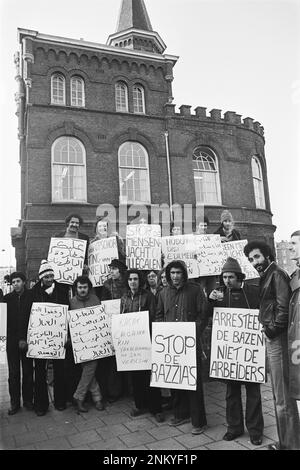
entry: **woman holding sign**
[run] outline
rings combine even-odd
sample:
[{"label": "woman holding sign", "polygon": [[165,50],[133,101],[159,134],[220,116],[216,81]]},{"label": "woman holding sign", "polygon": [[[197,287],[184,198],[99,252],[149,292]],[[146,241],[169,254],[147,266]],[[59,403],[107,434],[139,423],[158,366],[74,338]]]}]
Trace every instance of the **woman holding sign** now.
[{"label": "woman holding sign", "polygon": [[[131,372],[133,389],[133,393],[135,405],[131,412],[131,416],[135,417],[147,413],[148,410],[154,415],[157,422],[164,422],[164,417],[162,413],[160,389],[150,387],[151,370],[139,370]],[[155,317],[155,297],[151,292],[147,291],[141,287],[143,283],[141,271],[132,269],[127,271],[128,292],[121,298],[121,313],[140,312],[145,311],[149,311],[150,333],[151,331],[151,324]]]}]

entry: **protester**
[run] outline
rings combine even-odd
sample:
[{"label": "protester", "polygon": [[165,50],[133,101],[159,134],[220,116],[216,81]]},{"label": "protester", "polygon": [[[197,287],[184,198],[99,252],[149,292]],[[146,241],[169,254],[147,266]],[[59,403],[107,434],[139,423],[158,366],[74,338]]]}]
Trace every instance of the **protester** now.
[{"label": "protester", "polygon": [[[95,374],[97,366],[97,359],[81,363],[82,371],[82,375],[74,395],[74,399],[78,412],[88,412],[88,408],[85,406],[84,402],[87,392],[90,391],[93,400],[95,404],[95,408],[100,411],[104,410],[104,406],[102,402],[102,395],[97,381],[95,377]],[[87,276],[80,276],[75,280],[74,285],[75,295],[70,302],[70,309],[73,310],[81,309],[94,306],[99,305],[99,299],[92,291],[92,286],[91,282]]]},{"label": "protester", "polygon": [[202,234],[206,234],[208,229],[209,224],[209,220],[207,216],[204,216],[203,220],[202,218],[198,221],[196,229],[196,234],[200,235]]},{"label": "protester", "polygon": [[84,222],[81,216],[77,214],[73,213],[71,214],[70,214],[66,217],[65,222],[66,227],[65,231],[55,234],[54,237],[59,238],[73,238],[87,241],[85,256],[85,271],[88,263],[88,257],[87,259],[88,251],[89,239],[88,235],[85,234],[81,232],[79,232],[80,227],[84,224]]},{"label": "protester", "polygon": [[182,232],[181,225],[173,223],[171,225],[171,236],[177,236],[182,234]]},{"label": "protester", "polygon": [[3,291],[0,287],[0,302],[2,302],[4,296]]},{"label": "protester", "polygon": [[291,234],[290,249],[290,255],[291,259],[296,261],[297,268],[291,277],[290,286],[292,291],[292,295],[289,306],[288,342],[289,348],[290,384],[290,393],[292,397],[298,401],[298,405],[300,405],[300,230],[299,230]]},{"label": "protester", "polygon": [[101,218],[96,221],[95,228],[95,236],[91,241],[91,243],[95,242],[95,241],[115,236],[117,241],[118,253],[118,257],[124,264],[126,260],[126,254],[125,245],[123,240],[116,231],[111,231],[109,227],[110,225],[108,220],[104,218]]},{"label": "protester", "polygon": [[[264,421],[263,420],[260,387],[259,383],[246,382],[231,380],[227,380],[226,405],[227,431],[223,437],[223,440],[230,441],[235,439],[244,433],[244,425],[241,392],[241,386],[244,385],[246,389],[246,426],[250,436],[250,440],[253,445],[261,445],[262,441]],[[222,291],[213,290],[209,297],[212,307],[219,307],[251,309],[257,309],[259,305],[259,286],[243,284],[245,277],[237,260],[233,258],[229,257],[226,261],[222,269],[221,276],[221,283]]]},{"label": "protester", "polygon": [[[211,292],[217,285],[218,281],[218,277],[216,276],[201,276],[197,278],[194,280],[198,283],[199,283],[205,294],[208,297]],[[200,219],[199,220],[197,224],[197,230],[195,235],[206,235],[209,225],[209,220],[207,216],[203,216],[205,217]]]},{"label": "protester", "polygon": [[[117,371],[115,355],[101,359],[98,363],[96,371],[96,377],[103,395],[103,402],[114,402],[124,394],[127,389],[126,374]],[[127,283],[125,277],[127,267],[123,262],[118,259],[113,259],[109,265],[110,272],[110,276],[104,283],[103,288],[95,288],[95,291],[101,301],[121,299],[121,298],[127,291]]]},{"label": "protester", "polygon": [[[54,271],[52,265],[46,260],[42,260],[39,271],[39,281],[32,289],[32,301],[40,303],[50,303],[64,305],[68,305],[68,295],[65,289],[54,280]],[[47,381],[47,369],[48,361],[45,359],[34,359],[35,369],[34,405],[37,416],[44,416],[48,410],[49,404]],[[63,359],[52,359],[54,379],[54,406],[59,411],[63,411],[66,407],[66,402],[67,398],[66,394],[65,365]]]},{"label": "protester", "polygon": [[244,252],[253,266],[258,272],[260,277],[260,293],[259,320],[263,327],[266,339],[266,351],[269,364],[274,401],[277,430],[279,439],[279,443],[269,445],[269,449],[274,450],[291,450],[300,449],[300,440],[299,417],[296,402],[291,396],[289,392],[289,366],[287,333],[288,321],[289,304],[291,293],[288,274],[276,264],[270,248],[266,243],[258,241],[252,241],[245,246]]},{"label": "protester", "polygon": [[153,270],[149,270],[146,274],[145,289],[152,293],[154,296],[157,304],[159,292],[161,288],[160,287],[158,284],[158,276],[157,272]]},{"label": "protester", "polygon": [[241,239],[241,236],[239,232],[234,227],[234,220],[232,215],[228,210],[224,210],[221,214],[221,224],[217,231],[213,233],[220,235],[222,243],[227,242],[235,241]]},{"label": "protester", "polygon": [[[21,403],[21,389],[22,393],[23,406],[28,410],[33,410],[33,360],[25,356],[28,348],[27,341],[27,331],[31,308],[32,300],[30,291],[26,287],[26,276],[21,272],[15,272],[10,275],[10,282],[14,290],[3,297],[2,302],[7,304],[7,343],[6,347],[7,353],[9,391],[11,406],[7,413],[12,416],[20,410]],[[21,382],[21,366],[22,368],[22,385]]]},{"label": "protester", "polygon": [[168,285],[166,277],[166,268],[164,267],[158,274],[158,286],[159,288],[163,288],[167,286]]},{"label": "protester", "polygon": [[[136,371],[131,371],[132,384],[133,388],[133,394],[135,406],[131,411],[131,416],[135,417],[147,413],[148,409],[153,414],[157,422],[161,422],[164,421],[164,416],[162,412],[160,389],[150,386],[151,370],[138,370]],[[149,326],[151,332],[151,325],[155,318],[155,299],[152,293],[142,288],[143,283],[141,271],[133,269],[127,271],[128,292],[121,298],[121,314],[125,313],[145,311],[149,311]]]},{"label": "protester", "polygon": [[201,373],[201,345],[200,336],[207,322],[207,305],[204,293],[200,286],[193,282],[188,281],[188,277],[186,265],[183,261],[172,261],[166,268],[166,277],[169,285],[162,290],[159,295],[157,311],[157,321],[178,322],[196,322],[196,336],[197,346],[196,350],[197,360],[197,386],[196,391],[176,390],[173,391],[174,409],[174,417],[169,424],[173,426],[178,426],[187,422],[192,421],[192,434],[200,434],[205,430],[207,422],[204,401],[202,380]]}]

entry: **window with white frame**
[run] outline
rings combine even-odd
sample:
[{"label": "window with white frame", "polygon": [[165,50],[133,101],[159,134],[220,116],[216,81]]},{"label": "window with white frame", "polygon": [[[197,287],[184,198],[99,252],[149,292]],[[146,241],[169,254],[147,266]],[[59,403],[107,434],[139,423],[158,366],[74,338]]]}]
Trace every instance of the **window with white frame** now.
[{"label": "window with white frame", "polygon": [[133,88],[133,107],[134,113],[145,114],[145,97],[144,88],[140,85],[135,85]]},{"label": "window with white frame", "polygon": [[199,203],[209,205],[220,205],[221,203],[220,181],[219,177],[218,160],[216,156],[212,150],[206,147],[197,147],[193,153],[193,168],[195,188],[196,198],[196,203]]},{"label": "window with white frame", "polygon": [[252,158],[252,173],[254,189],[256,208],[262,209],[266,209],[265,203],[264,186],[263,181],[263,177],[261,165],[259,159],[255,156],[253,157]]},{"label": "window with white frame", "polygon": [[58,73],[56,73],[51,76],[51,104],[65,105],[65,78],[62,74]]},{"label": "window with white frame", "polygon": [[135,202],[140,203],[151,203],[150,192],[149,167],[148,156],[146,149],[139,142],[126,142],[120,146],[118,155],[119,165],[120,203],[133,203]]},{"label": "window with white frame", "polygon": [[115,88],[115,89],[116,111],[123,112],[128,112],[128,90],[127,85],[123,82],[117,82]]},{"label": "window with white frame", "polygon": [[71,105],[73,106],[84,107],[85,105],[85,98],[84,81],[81,77],[77,76],[73,76],[71,79]]},{"label": "window with white frame", "polygon": [[86,202],[87,198],[86,189],[86,153],[83,145],[77,138],[65,136],[57,139],[52,146],[52,202]]}]

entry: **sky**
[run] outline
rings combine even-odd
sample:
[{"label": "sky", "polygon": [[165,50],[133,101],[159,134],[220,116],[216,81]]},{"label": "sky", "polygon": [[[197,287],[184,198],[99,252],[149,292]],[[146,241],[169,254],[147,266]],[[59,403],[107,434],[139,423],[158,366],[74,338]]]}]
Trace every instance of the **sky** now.
[{"label": "sky", "polygon": [[[144,0],[154,30],[158,32],[167,45],[166,53],[180,56],[174,70],[173,94],[175,103],[178,107],[183,104],[207,107],[207,112],[214,108],[224,111],[235,111],[244,117],[252,117],[265,127],[267,169],[273,222],[277,226],[275,241],[288,240],[291,233],[300,227],[300,26],[300,0]],[[19,142],[17,138],[17,121],[14,95],[17,89],[13,56],[18,49],[17,28],[31,29],[43,33],[105,44],[108,36],[116,31],[117,22],[121,0],[47,0],[0,0],[0,62],[1,66],[0,83],[0,216],[0,267],[14,261],[14,249],[10,247],[10,227],[16,227],[20,218],[20,191]]]}]

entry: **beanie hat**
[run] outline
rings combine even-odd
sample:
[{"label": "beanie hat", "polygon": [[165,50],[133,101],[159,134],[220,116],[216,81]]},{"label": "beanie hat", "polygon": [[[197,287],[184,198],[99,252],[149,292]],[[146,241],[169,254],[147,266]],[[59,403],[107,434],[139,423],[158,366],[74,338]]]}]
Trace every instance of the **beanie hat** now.
[{"label": "beanie hat", "polygon": [[112,267],[118,268],[121,271],[125,271],[127,270],[127,266],[121,261],[118,259],[113,259],[109,265],[107,266]]},{"label": "beanie hat", "polygon": [[43,260],[42,259],[41,264],[39,271],[39,279],[41,279],[45,276],[49,274],[54,274],[54,271],[52,265],[47,260]]},{"label": "beanie hat", "polygon": [[233,218],[232,214],[228,210],[224,210],[221,214],[221,223],[225,222],[224,221],[229,219],[230,220],[233,222]]},{"label": "beanie hat", "polygon": [[222,274],[226,272],[231,272],[242,275],[243,278],[245,278],[245,274],[242,271],[240,265],[237,260],[231,257],[228,257],[222,269]]}]

